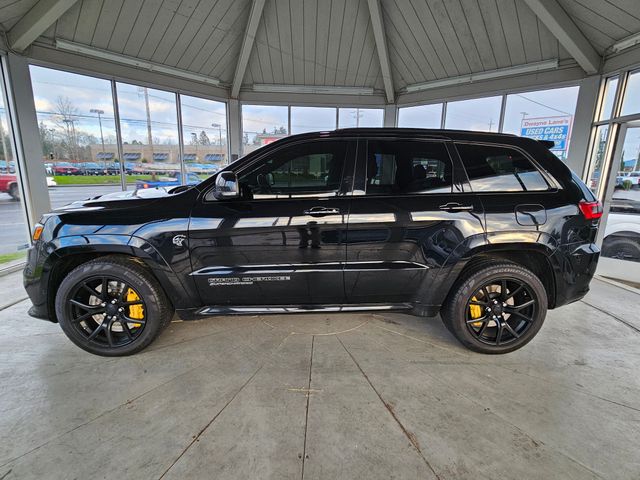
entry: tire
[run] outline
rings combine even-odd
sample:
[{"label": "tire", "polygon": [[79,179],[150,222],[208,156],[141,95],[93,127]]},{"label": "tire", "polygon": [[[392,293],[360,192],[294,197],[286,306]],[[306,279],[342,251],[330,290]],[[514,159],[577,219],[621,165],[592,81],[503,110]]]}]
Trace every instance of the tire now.
[{"label": "tire", "polygon": [[11,197],[13,201],[20,201],[20,195],[18,187],[16,184],[12,184],[14,185],[11,185],[8,192]]},{"label": "tire", "polygon": [[453,287],[441,311],[441,316],[446,327],[465,347],[476,352],[491,354],[503,354],[519,349],[532,340],[540,329],[546,316],[548,300],[545,288],[538,277],[526,268],[509,262],[501,262],[489,266],[485,263],[466,274]]},{"label": "tire", "polygon": [[[159,283],[148,269],[130,258],[122,256],[107,256],[90,261],[79,266],[70,272],[62,282],[56,295],[55,304],[56,315],[62,329],[69,339],[82,349],[96,355],[113,357],[130,355],[142,350],[152,343],[161,332],[170,322],[173,316],[173,309]],[[140,309],[134,314],[134,308]]]},{"label": "tire", "polygon": [[602,250],[602,256],[605,257],[640,262],[640,240],[629,237],[611,236],[604,239]]}]

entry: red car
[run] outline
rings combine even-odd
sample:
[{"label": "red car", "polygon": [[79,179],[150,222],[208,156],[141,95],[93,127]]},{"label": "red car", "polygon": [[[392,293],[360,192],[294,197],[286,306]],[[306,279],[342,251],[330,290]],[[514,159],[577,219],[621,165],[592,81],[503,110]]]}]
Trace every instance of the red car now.
[{"label": "red car", "polygon": [[17,182],[17,177],[12,174],[0,174],[0,193],[7,193],[11,196],[13,200],[17,201],[20,199],[19,188]]},{"label": "red car", "polygon": [[53,166],[52,170],[54,175],[76,175],[81,174],[80,169],[68,162],[58,162]]}]

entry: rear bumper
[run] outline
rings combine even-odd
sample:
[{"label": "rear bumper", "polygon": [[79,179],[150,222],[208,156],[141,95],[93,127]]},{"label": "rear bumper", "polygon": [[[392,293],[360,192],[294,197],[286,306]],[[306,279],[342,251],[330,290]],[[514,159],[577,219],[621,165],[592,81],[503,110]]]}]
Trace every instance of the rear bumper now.
[{"label": "rear bumper", "polygon": [[595,273],[600,253],[600,249],[593,243],[588,244],[574,244],[562,246],[554,252],[555,268],[556,292],[554,308],[577,301],[584,297],[589,292],[589,285]]}]

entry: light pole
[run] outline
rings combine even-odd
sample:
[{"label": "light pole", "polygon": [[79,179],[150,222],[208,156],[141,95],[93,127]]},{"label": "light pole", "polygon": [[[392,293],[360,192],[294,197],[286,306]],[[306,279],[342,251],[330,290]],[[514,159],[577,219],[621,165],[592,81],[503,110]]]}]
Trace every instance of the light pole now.
[{"label": "light pole", "polygon": [[222,139],[221,128],[221,124],[217,123],[213,123],[211,126],[214,128],[218,128],[219,132],[219,144],[221,148],[221,156],[222,154]]},{"label": "light pole", "polygon": [[102,154],[103,168],[106,160],[105,158],[106,154],[105,149],[103,131],[101,121],[101,115],[105,113],[103,110],[99,109],[90,109],[90,113],[94,113],[98,115],[100,130],[102,149]]}]

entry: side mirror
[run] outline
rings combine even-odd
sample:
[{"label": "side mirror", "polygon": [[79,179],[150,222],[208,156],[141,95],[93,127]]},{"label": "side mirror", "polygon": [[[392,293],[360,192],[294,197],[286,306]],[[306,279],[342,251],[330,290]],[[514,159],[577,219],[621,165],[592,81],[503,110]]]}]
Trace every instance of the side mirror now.
[{"label": "side mirror", "polygon": [[217,176],[213,193],[214,198],[218,200],[239,198],[239,189],[237,175],[232,172],[228,171],[226,172],[222,172]]}]

